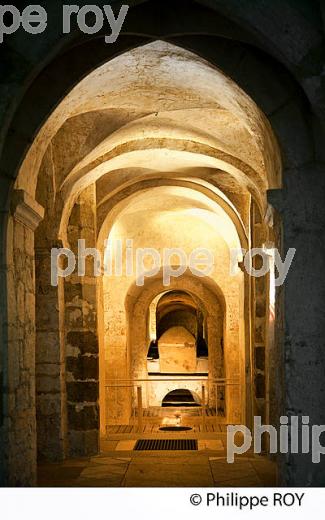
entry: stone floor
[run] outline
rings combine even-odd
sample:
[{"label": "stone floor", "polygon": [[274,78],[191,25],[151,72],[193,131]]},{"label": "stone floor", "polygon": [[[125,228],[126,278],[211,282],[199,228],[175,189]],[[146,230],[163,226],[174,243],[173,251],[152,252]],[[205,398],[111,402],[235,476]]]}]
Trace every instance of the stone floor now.
[{"label": "stone floor", "polygon": [[252,454],[238,457],[233,465],[226,462],[226,454],[220,441],[199,441],[198,451],[166,451],[148,452],[132,451],[135,441],[129,440],[120,441],[106,441],[102,453],[97,456],[79,459],[67,460],[61,463],[41,464],[38,470],[38,485],[42,487],[209,487],[217,486],[222,487],[266,487],[276,485],[276,469],[275,464],[265,458]]}]

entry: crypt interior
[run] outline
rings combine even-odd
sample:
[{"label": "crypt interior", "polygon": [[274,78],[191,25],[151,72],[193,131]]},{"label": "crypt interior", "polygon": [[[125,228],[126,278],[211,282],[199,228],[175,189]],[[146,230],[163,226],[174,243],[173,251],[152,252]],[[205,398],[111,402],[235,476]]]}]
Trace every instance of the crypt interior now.
[{"label": "crypt interior", "polygon": [[[293,405],[295,399],[307,399],[308,391],[293,391],[292,378],[298,386],[309,376],[305,357],[286,373],[289,356],[286,329],[306,308],[306,301],[293,308],[288,304],[304,290],[300,259],[287,291],[275,283],[277,276],[272,255],[275,247],[285,256],[288,247],[297,247],[294,229],[302,233],[298,241],[307,242],[298,208],[302,197],[286,185],[289,213],[285,213],[282,196],[285,179],[307,193],[303,172],[314,167],[308,155],[312,133],[304,115],[306,100],[286,68],[249,44],[240,59],[234,40],[217,41],[220,63],[214,60],[212,35],[198,37],[196,50],[185,35],[126,42],[125,47],[106,59],[91,59],[87,69],[67,88],[38,127],[19,165],[5,222],[5,258],[2,279],[6,296],[3,325],[6,348],[3,438],[4,482],[10,485],[185,485],[271,485],[296,482],[304,485],[304,469],[270,455],[266,441],[259,456],[249,453],[229,468],[225,462],[227,424],[252,426],[254,416],[261,416],[263,423],[277,426],[285,410],[307,411],[303,404]],[[163,280],[163,266],[138,284],[134,252],[142,248],[155,248],[163,258],[165,248],[181,248],[188,258],[192,251],[204,247],[214,252],[213,270],[204,278],[187,267],[166,286]],[[94,256],[87,255],[84,276],[76,271],[51,283],[51,249],[68,247],[74,254],[78,265],[78,241],[82,239],[98,252],[101,260],[112,254],[111,273],[94,271]],[[266,275],[252,278],[244,268],[245,250],[262,248],[271,265]],[[169,455],[180,467],[164,482],[152,471],[153,455],[164,462]],[[144,441],[170,441],[169,450],[157,454],[136,449]],[[188,450],[172,448],[172,441],[194,442]],[[184,261],[174,254],[173,266],[176,270]],[[55,73],[65,82],[70,68]],[[290,337],[304,347],[291,325]],[[261,269],[261,257],[252,260],[255,270]],[[310,173],[317,193],[317,174]],[[152,258],[146,257],[146,268],[150,270]],[[147,468],[143,475],[137,466],[141,463]],[[110,468],[114,465],[118,470],[113,479]],[[319,483],[319,467],[312,478]],[[196,466],[200,480],[192,476]],[[229,71],[224,64],[233,59]],[[296,170],[298,181],[291,180]]]}]

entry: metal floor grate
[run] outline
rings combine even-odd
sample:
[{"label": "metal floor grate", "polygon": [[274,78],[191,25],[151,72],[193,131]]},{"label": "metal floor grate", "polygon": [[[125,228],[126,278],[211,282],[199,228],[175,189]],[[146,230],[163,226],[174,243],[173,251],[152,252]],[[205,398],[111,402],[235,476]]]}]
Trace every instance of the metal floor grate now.
[{"label": "metal floor grate", "polygon": [[136,443],[134,450],[138,451],[165,450],[198,450],[198,444],[197,440],[193,439],[139,439]]}]

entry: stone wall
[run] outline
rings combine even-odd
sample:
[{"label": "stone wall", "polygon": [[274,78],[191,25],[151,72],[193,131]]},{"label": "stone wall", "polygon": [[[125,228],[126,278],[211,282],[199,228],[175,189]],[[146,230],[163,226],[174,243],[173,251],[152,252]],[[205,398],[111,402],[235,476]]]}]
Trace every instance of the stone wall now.
[{"label": "stone wall", "polygon": [[24,486],[36,483],[36,429],[35,384],[35,276],[34,253],[34,231],[42,218],[44,214],[43,208],[22,190],[14,192],[8,225],[7,240],[7,260],[6,271],[8,295],[7,310],[7,329],[8,333],[6,347],[7,357],[3,357],[2,373],[5,391],[2,397],[3,406],[2,434],[5,464],[5,469],[1,474],[1,481],[12,486]]}]

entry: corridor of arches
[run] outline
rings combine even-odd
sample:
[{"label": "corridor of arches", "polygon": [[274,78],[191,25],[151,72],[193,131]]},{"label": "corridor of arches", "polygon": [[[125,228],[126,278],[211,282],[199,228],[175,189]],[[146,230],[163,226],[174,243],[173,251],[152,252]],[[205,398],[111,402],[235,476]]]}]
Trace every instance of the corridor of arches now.
[{"label": "corridor of arches", "polygon": [[[274,211],[267,201],[266,192],[281,186],[281,167],[278,147],[267,119],[250,98],[219,70],[188,50],[159,40],[127,52],[103,65],[81,81],[61,103],[46,122],[22,165],[17,181],[17,191],[26,201],[35,199],[34,213],[43,216],[35,231],[35,282],[37,446],[39,461],[97,454],[101,439],[110,439],[128,425],[127,433],[157,432],[161,426],[185,425],[195,433],[219,433],[218,423],[252,425],[252,416],[260,414],[267,423],[270,413],[268,356],[274,349],[272,313],[270,291],[272,273],[259,278],[251,278],[243,267],[243,251],[253,247],[270,248],[279,237]],[[96,248],[105,265],[96,273],[92,253],[86,257],[84,271],[75,270],[53,284],[50,261],[53,247],[70,249],[80,263],[79,242],[82,238],[86,248]],[[162,406],[166,397],[177,390],[190,392],[201,408],[190,415],[178,401],[173,408]],[[168,283],[164,279],[165,249],[171,250],[172,274]],[[147,249],[141,260],[147,273],[142,280],[137,271],[137,251]],[[14,243],[23,226],[12,219],[8,224]],[[204,275],[205,250],[210,251],[213,263],[208,273]],[[160,269],[153,271],[152,248],[161,257]],[[192,252],[197,252],[196,272],[189,264]],[[150,350],[155,349],[156,355],[148,356]],[[62,251],[62,263],[68,255]]]},{"label": "corridor of arches", "polygon": [[[40,123],[20,164],[6,221],[6,267],[2,278],[7,296],[5,338],[9,346],[7,365],[8,395],[15,396],[15,405],[9,398],[5,411],[12,421],[9,430],[3,430],[10,454],[4,456],[7,482],[34,485],[36,481],[36,465],[97,456],[100,452],[119,450],[120,442],[131,442],[131,452],[139,439],[185,438],[199,441],[200,446],[225,456],[227,424],[252,426],[254,416],[260,416],[265,424],[278,425],[279,418],[288,405],[285,392],[284,335],[285,319],[290,319],[281,286],[275,287],[276,271],[272,269],[262,276],[249,276],[244,261],[246,251],[257,247],[265,256],[254,256],[253,267],[259,272],[263,258],[270,258],[275,247],[283,254],[283,219],[280,215],[282,180],[292,153],[303,154],[299,136],[308,141],[306,123],[300,115],[300,98],[284,71],[269,82],[273,67],[257,53],[258,66],[252,62],[252,73],[230,72],[225,63],[236,62],[239,51],[234,44],[220,45],[219,64],[203,37],[190,46],[186,35],[165,38],[125,36],[125,46],[111,56],[95,60],[73,81]],[[292,95],[297,132],[293,146],[282,132],[287,120],[281,109]],[[53,249],[61,251],[59,269],[67,271],[68,249],[75,258],[75,269],[53,283]],[[90,250],[81,270],[80,239]],[[166,249],[172,273],[166,285]],[[212,253],[212,266],[206,274],[206,251]],[[146,275],[139,274],[139,250]],[[22,359],[19,369],[15,363],[19,355]],[[267,444],[262,457],[269,458]],[[196,268],[191,265],[195,252]],[[258,77],[262,69],[266,78]],[[158,269],[153,263],[159,257]]]}]

